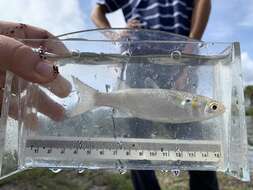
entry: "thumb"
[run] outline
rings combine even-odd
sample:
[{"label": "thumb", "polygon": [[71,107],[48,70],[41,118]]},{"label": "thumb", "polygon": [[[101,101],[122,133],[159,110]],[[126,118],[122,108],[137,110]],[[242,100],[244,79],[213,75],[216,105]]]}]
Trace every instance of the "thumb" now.
[{"label": "thumb", "polygon": [[55,74],[52,63],[48,61],[41,58],[39,54],[34,52],[30,47],[12,38],[0,35],[0,69],[3,70],[9,70],[28,81],[39,83],[47,83],[55,79],[57,74]]}]

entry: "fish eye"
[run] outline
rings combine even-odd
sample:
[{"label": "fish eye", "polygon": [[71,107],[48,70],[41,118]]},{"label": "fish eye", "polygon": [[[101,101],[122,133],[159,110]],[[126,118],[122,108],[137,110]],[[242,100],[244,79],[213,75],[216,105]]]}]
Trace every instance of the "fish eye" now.
[{"label": "fish eye", "polygon": [[218,108],[218,104],[216,103],[211,103],[209,107],[210,107],[212,111],[216,111]]},{"label": "fish eye", "polygon": [[188,105],[192,100],[189,98],[184,98],[181,103],[183,105]]},{"label": "fish eye", "polygon": [[188,97],[185,101],[186,103],[190,103],[191,101]]},{"label": "fish eye", "polygon": [[216,104],[215,106],[214,104],[212,107],[213,110],[216,110],[217,108]]}]

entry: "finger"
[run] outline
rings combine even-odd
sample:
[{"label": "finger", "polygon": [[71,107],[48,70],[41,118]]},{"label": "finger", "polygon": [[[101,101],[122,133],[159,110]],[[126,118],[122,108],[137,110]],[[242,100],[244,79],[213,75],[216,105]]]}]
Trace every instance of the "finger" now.
[{"label": "finger", "polygon": [[137,19],[132,19],[127,22],[131,23],[139,23],[141,22]]},{"label": "finger", "polygon": [[[28,118],[25,118],[29,115],[32,116],[28,119],[30,120],[36,121],[36,118],[33,117],[38,114],[36,113],[39,112],[47,116],[53,120],[56,121],[60,121],[64,119],[65,115],[65,110],[61,105],[54,101],[50,98],[41,90],[40,89],[33,86],[34,88],[35,89],[31,89],[30,93],[28,96],[24,97],[19,101],[18,96],[16,96],[12,95],[10,100],[9,115],[13,118],[17,120],[19,115],[18,114],[20,110],[21,112],[23,120]],[[1,98],[3,96],[1,95],[0,95]]]},{"label": "finger", "polygon": [[[25,110],[24,103],[24,97],[22,100],[21,106],[17,104],[19,103],[18,98],[17,96],[11,96],[9,106],[8,112],[8,116],[18,121],[20,119],[22,119],[22,123],[23,122],[25,127],[28,128],[32,129],[36,129],[40,126],[39,124],[39,120],[37,114],[38,113],[29,112],[31,113],[25,112],[23,111]],[[18,109],[21,109],[21,113],[22,115],[18,114],[20,113]]]},{"label": "finger", "polygon": [[70,51],[69,51],[63,43],[59,39],[53,38],[55,39],[50,39],[42,41],[41,40],[40,47],[42,47],[45,51],[53,53],[57,55],[71,55]]},{"label": "finger", "polygon": [[[61,98],[64,98],[68,96],[71,92],[72,88],[71,83],[60,75],[57,75],[56,79],[49,83],[43,84],[42,86],[46,88],[52,92],[52,93]],[[12,81],[12,88],[11,86],[12,92],[13,94],[17,94],[19,92],[23,92],[27,87],[29,83],[27,81],[23,80],[16,76],[15,75]],[[1,89],[1,84],[2,82],[2,87],[4,87],[5,74],[4,76],[0,75],[0,87]],[[1,79],[2,77],[2,81]]]},{"label": "finger", "polygon": [[142,25],[138,22],[139,23],[132,23],[132,22],[128,24],[128,27],[133,28],[140,28],[141,26]]},{"label": "finger", "polygon": [[[58,121],[63,120],[63,119],[65,115],[65,109],[58,103],[54,101],[44,92],[39,88],[35,88],[33,89],[34,92],[30,98],[32,106],[36,108],[38,112],[42,113],[52,119],[56,121]],[[35,89],[37,90],[35,91],[34,91]]]},{"label": "finger", "polygon": [[134,25],[139,25],[140,23],[140,21],[138,20],[134,20],[130,23]]},{"label": "finger", "polygon": [[198,54],[199,52],[199,43],[195,43],[198,41],[193,42],[195,41],[190,41],[190,43],[186,43],[184,46],[183,53],[188,54]]},{"label": "finger", "polygon": [[[38,114],[37,112],[27,112],[27,109],[25,113],[23,109],[23,112],[21,112],[23,115],[21,117],[23,123],[26,128],[29,128],[34,130],[39,128],[40,127],[41,127],[39,119]],[[18,113],[18,106],[16,100],[12,99],[11,104],[10,102],[9,116],[15,120],[19,120],[20,119]],[[30,110],[32,110],[31,108]]]},{"label": "finger", "polygon": [[[22,39],[23,42],[28,45],[34,47],[42,47],[48,51],[59,55],[70,53],[63,43],[52,34],[45,30],[40,28],[24,24],[18,23],[7,22],[1,21],[0,24],[0,34],[8,36],[13,38]],[[26,39],[31,39],[29,40],[24,40]],[[35,40],[30,40],[33,39]]]},{"label": "finger", "polygon": [[13,39],[5,36],[0,36],[0,68],[2,68],[2,70],[9,70],[28,81],[39,83],[47,83],[55,79],[57,75],[56,74],[53,67],[52,62],[50,62],[46,60],[44,60],[28,46],[24,45],[24,44]]},{"label": "finger", "polygon": [[140,25],[130,25],[130,28],[137,29],[141,27]]},{"label": "finger", "polygon": [[[18,103],[18,97],[16,96],[11,96],[9,100],[9,103],[8,116],[14,119],[15,120],[19,120],[21,116],[23,120],[22,120],[25,124],[25,126],[33,129],[38,128],[39,124],[37,114],[35,113],[25,113],[25,117],[19,114],[18,108],[21,109],[23,109],[23,111],[20,112],[24,115],[24,106],[19,106]],[[2,100],[3,98],[3,91],[0,91],[0,99]],[[0,105],[2,109],[2,102],[1,101]],[[24,102],[23,100],[22,102]],[[6,105],[5,103],[4,105]]]},{"label": "finger", "polygon": [[130,34],[128,30],[123,30],[123,31],[119,33],[120,37],[121,40],[125,41],[126,39],[126,37],[130,37],[131,32]]},{"label": "finger", "polygon": [[25,39],[33,39],[31,40],[24,40],[24,44],[25,43],[30,46],[35,47],[42,47],[45,51],[57,54],[58,55],[65,55],[69,53],[70,53],[64,44],[52,34],[45,30],[35,27],[27,25],[24,25],[27,27],[24,27]]},{"label": "finger", "polygon": [[60,75],[57,75],[56,79],[49,83],[42,85],[48,89],[53,93],[59,97],[63,98],[68,96],[71,92],[72,88],[71,83],[66,79]]},{"label": "finger", "polygon": [[41,127],[37,113],[28,113],[24,116],[26,117],[23,117],[23,122],[25,127],[31,129],[31,130],[35,130]]},{"label": "finger", "polygon": [[18,76],[14,75],[12,81],[11,89],[13,94],[17,94],[18,92],[20,93],[24,91],[27,87],[28,86],[28,82],[24,80],[20,80],[20,78]]},{"label": "finger", "polygon": [[139,25],[140,23],[140,21],[135,19],[128,21],[128,24],[133,25]]},{"label": "finger", "polygon": [[119,39],[120,37],[120,36],[117,32],[107,31],[101,31],[101,34],[102,32],[107,39],[115,41]]}]

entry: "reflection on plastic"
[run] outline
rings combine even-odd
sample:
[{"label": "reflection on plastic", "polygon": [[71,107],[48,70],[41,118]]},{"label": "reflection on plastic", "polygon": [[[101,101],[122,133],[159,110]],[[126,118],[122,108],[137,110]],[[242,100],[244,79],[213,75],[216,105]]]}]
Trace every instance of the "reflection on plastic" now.
[{"label": "reflection on plastic", "polygon": [[[58,65],[60,74],[72,87],[72,92],[65,98],[66,93],[55,93],[62,89],[70,89],[59,84],[57,90],[53,91],[55,85],[47,87],[29,83],[20,79],[12,83],[12,77],[7,75],[1,115],[0,148],[0,160],[1,178],[26,169],[39,167],[52,168],[57,172],[63,169],[73,169],[81,172],[85,169],[114,169],[123,173],[127,170],[136,169],[144,169],[171,171],[177,176],[181,170],[202,170],[221,171],[245,181],[249,180],[249,171],[247,153],[247,143],[243,99],[239,43],[209,43],[194,41],[182,36],[162,32],[145,30],[94,30],[62,35],[61,40],[69,50],[79,50],[67,55],[44,54]],[[195,115],[193,107],[199,107],[194,98],[179,100],[178,96],[173,97],[167,105],[164,100],[158,98],[162,95],[157,92],[184,92],[186,96],[197,94],[218,101],[208,107],[215,111],[222,104],[226,109],[214,117],[202,119],[204,111]],[[109,105],[105,99],[97,99],[101,103],[95,109],[84,111],[90,105],[80,106],[80,114],[67,117],[55,117],[55,113],[70,113],[80,103],[93,103],[87,96],[79,94],[72,76],[94,89],[97,93],[113,100],[114,105]],[[195,122],[184,122],[179,119],[177,123],[157,122],[162,113],[163,118],[173,115],[170,119],[186,117],[181,113],[175,107],[171,111],[166,107],[173,102],[183,107],[188,104]],[[148,90],[152,99],[145,94],[140,94],[138,99],[128,99],[130,92],[139,92]],[[109,40],[104,32],[115,32],[124,36],[116,35],[117,39]],[[124,102],[110,95],[121,93],[127,98]],[[115,108],[124,108],[130,105],[129,110],[119,110]],[[118,81],[124,81],[125,85]]]}]

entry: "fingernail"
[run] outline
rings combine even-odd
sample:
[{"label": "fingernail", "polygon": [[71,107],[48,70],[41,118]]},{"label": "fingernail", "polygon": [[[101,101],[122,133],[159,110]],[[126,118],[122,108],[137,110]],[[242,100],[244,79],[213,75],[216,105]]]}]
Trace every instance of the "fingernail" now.
[{"label": "fingernail", "polygon": [[36,72],[42,76],[45,77],[49,78],[53,77],[54,74],[53,67],[45,62],[42,61],[38,63],[36,67]]}]

